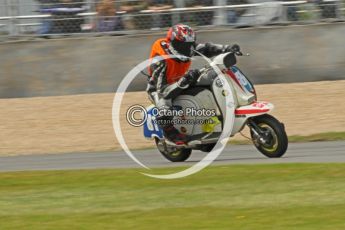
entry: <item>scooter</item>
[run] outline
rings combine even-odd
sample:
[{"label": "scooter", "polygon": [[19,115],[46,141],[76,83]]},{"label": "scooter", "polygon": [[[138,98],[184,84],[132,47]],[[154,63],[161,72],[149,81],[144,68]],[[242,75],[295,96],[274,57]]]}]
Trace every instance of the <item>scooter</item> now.
[{"label": "scooter", "polygon": [[[212,62],[201,69],[201,75],[196,85],[184,90],[173,102],[173,107],[178,110],[203,111],[214,111],[214,114],[209,115],[192,113],[177,116],[173,119],[177,121],[174,126],[181,132],[191,137],[191,141],[186,145],[182,146],[178,146],[172,143],[165,138],[161,129],[156,120],[157,110],[154,105],[147,108],[147,119],[143,126],[144,130],[144,136],[150,139],[154,139],[157,148],[164,157],[172,162],[184,162],[190,157],[193,150],[199,150],[205,152],[210,152],[215,146],[221,136],[224,124],[223,115],[227,113],[226,98],[232,96],[235,108],[234,117],[234,123],[231,134],[231,137],[240,132],[247,126],[250,129],[251,139],[256,148],[264,155],[270,158],[278,158],[283,156],[287,150],[288,146],[288,138],[286,133],[284,124],[271,115],[268,114],[274,109],[274,105],[265,101],[258,101],[256,91],[253,84],[245,74],[236,66],[237,60],[236,56],[244,56],[242,52],[230,53],[221,54],[213,58]],[[224,76],[231,89],[232,94],[224,89],[224,83],[219,76],[221,74]],[[215,71],[214,66],[218,67],[220,71]]]}]

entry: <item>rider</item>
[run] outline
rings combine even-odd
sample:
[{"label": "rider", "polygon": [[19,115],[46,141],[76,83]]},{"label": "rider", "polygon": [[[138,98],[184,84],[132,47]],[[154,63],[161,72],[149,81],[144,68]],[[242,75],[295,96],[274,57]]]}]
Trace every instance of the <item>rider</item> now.
[{"label": "rider", "polygon": [[[172,100],[178,96],[181,92],[183,90],[196,83],[200,75],[200,70],[188,70],[191,65],[191,57],[198,55],[198,52],[208,57],[212,57],[227,52],[236,52],[240,51],[240,47],[236,45],[231,46],[214,44],[210,43],[200,44],[196,42],[196,35],[192,28],[187,25],[182,24],[178,24],[169,29],[166,39],[164,38],[158,39],[153,45],[150,57],[151,61],[151,64],[149,68],[150,77],[148,83],[147,92],[151,101],[155,104],[158,110],[163,111],[168,111],[172,109]],[[178,131],[172,123],[173,117],[166,113],[157,117],[158,123],[162,129],[165,137],[177,145],[183,145],[188,143],[188,136]],[[172,55],[174,56],[167,57],[167,55]]]}]

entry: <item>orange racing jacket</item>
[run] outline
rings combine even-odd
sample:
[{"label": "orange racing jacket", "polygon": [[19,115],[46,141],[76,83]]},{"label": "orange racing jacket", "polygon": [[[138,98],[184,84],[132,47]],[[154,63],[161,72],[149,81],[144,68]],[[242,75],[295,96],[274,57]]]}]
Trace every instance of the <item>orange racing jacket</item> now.
[{"label": "orange racing jacket", "polygon": [[[149,69],[150,78],[148,79],[148,83],[147,92],[151,97],[153,92],[157,92],[160,98],[168,99],[172,99],[174,96],[174,89],[173,85],[183,77],[185,76],[191,65],[191,61],[182,61],[178,59],[170,58],[166,58],[166,55],[172,55],[168,48],[169,45],[167,39],[163,38],[159,39],[153,44],[150,56],[151,62]],[[220,54],[224,52],[228,46],[209,43],[203,44],[196,44],[195,49],[199,52],[207,57],[212,57]]]}]

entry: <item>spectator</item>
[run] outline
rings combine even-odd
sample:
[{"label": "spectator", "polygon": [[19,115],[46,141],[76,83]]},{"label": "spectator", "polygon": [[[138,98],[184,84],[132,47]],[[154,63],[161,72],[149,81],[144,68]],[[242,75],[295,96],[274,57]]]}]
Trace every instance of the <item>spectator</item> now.
[{"label": "spectator", "polygon": [[80,16],[78,16],[78,13],[85,11],[83,0],[60,0],[59,2],[59,6],[58,10],[53,13],[54,17],[54,27],[58,30],[54,32],[61,33],[79,33],[83,30],[81,30],[81,26],[84,22],[84,19]]},{"label": "spectator", "polygon": [[[197,25],[211,25],[213,24],[214,12],[213,10],[209,10],[211,11],[206,11],[198,12],[197,15],[196,15],[199,20],[200,24]],[[202,3],[201,4],[201,6],[212,6],[213,4],[213,0],[203,0],[198,2]]]},{"label": "spectator", "polygon": [[152,15],[152,20],[153,24],[151,29],[157,29],[167,27],[171,27],[172,25],[172,14],[169,12],[159,12],[161,11],[168,10],[172,8],[174,8],[174,1],[172,0],[151,0],[148,9],[154,11]]},{"label": "spectator", "polygon": [[[208,10],[210,11],[205,10],[201,10],[201,11],[192,12],[187,12],[184,17],[184,21],[189,24],[200,26],[211,25],[213,24],[213,20],[214,14],[213,10]],[[203,0],[199,1],[193,0],[186,0],[185,2],[185,6],[188,7],[193,7],[198,8],[206,6],[212,6],[213,4],[213,0]]]},{"label": "spectator", "polygon": [[105,32],[118,30],[122,30],[123,28],[122,22],[120,16],[116,16],[116,10],[114,2],[111,0],[103,0],[98,4],[96,9],[98,14],[96,31],[101,32]]},{"label": "spectator", "polygon": [[151,16],[149,15],[142,15],[141,16],[140,11],[145,10],[148,8],[148,1],[144,1],[134,0],[133,1],[121,2],[121,4],[119,8],[121,11],[125,11],[127,13],[121,18],[123,18],[124,26],[126,30],[142,29],[146,29],[150,28],[151,20]]},{"label": "spectator", "polygon": [[[51,18],[47,18],[49,19],[43,19],[41,22],[41,27],[38,32],[38,33],[42,35],[52,33],[53,26],[53,22]],[[40,4],[40,9],[39,11],[43,13],[47,10],[52,9],[57,7],[58,1],[59,0],[37,0]]]},{"label": "spectator", "polygon": [[70,33],[81,32],[81,26],[85,20],[77,14],[87,10],[83,6],[83,0],[38,0],[42,5],[40,8],[40,12],[46,14],[51,14],[51,18],[47,19],[43,21],[43,26],[39,32],[40,34],[55,33]]}]

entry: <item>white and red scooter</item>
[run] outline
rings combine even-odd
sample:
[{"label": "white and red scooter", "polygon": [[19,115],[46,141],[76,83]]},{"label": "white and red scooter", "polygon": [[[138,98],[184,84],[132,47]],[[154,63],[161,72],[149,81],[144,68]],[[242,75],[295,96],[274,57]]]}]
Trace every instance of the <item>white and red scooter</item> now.
[{"label": "white and red scooter", "polygon": [[[193,108],[194,111],[209,110],[216,111],[211,117],[202,115],[198,117],[193,114],[176,117],[177,120],[184,120],[190,122],[177,122],[175,126],[179,131],[191,137],[191,141],[185,146],[177,146],[166,140],[163,135],[162,131],[156,123],[154,105],[147,108],[148,118],[144,126],[144,136],[155,140],[158,150],[162,153],[164,157],[173,162],[181,162],[187,160],[190,156],[193,150],[200,150],[206,152],[211,151],[218,141],[223,129],[224,122],[223,115],[227,113],[226,97],[233,96],[235,111],[234,127],[232,128],[231,137],[240,132],[247,126],[249,127],[252,141],[257,149],[266,156],[272,158],[277,158],[284,155],[288,147],[288,139],[286,134],[284,125],[274,117],[268,114],[273,110],[274,105],[268,102],[257,100],[257,95],[254,86],[248,78],[243,74],[239,68],[235,66],[236,62],[236,56],[242,56],[241,51],[235,54],[230,52],[216,56],[211,63],[201,70],[201,75],[196,86],[186,89],[173,102],[174,107],[184,110]],[[228,92],[224,87],[224,82],[220,79],[219,74],[223,75],[230,86],[232,94]],[[215,71],[212,66],[217,66],[220,71]],[[213,122],[199,122],[204,120]]]}]

